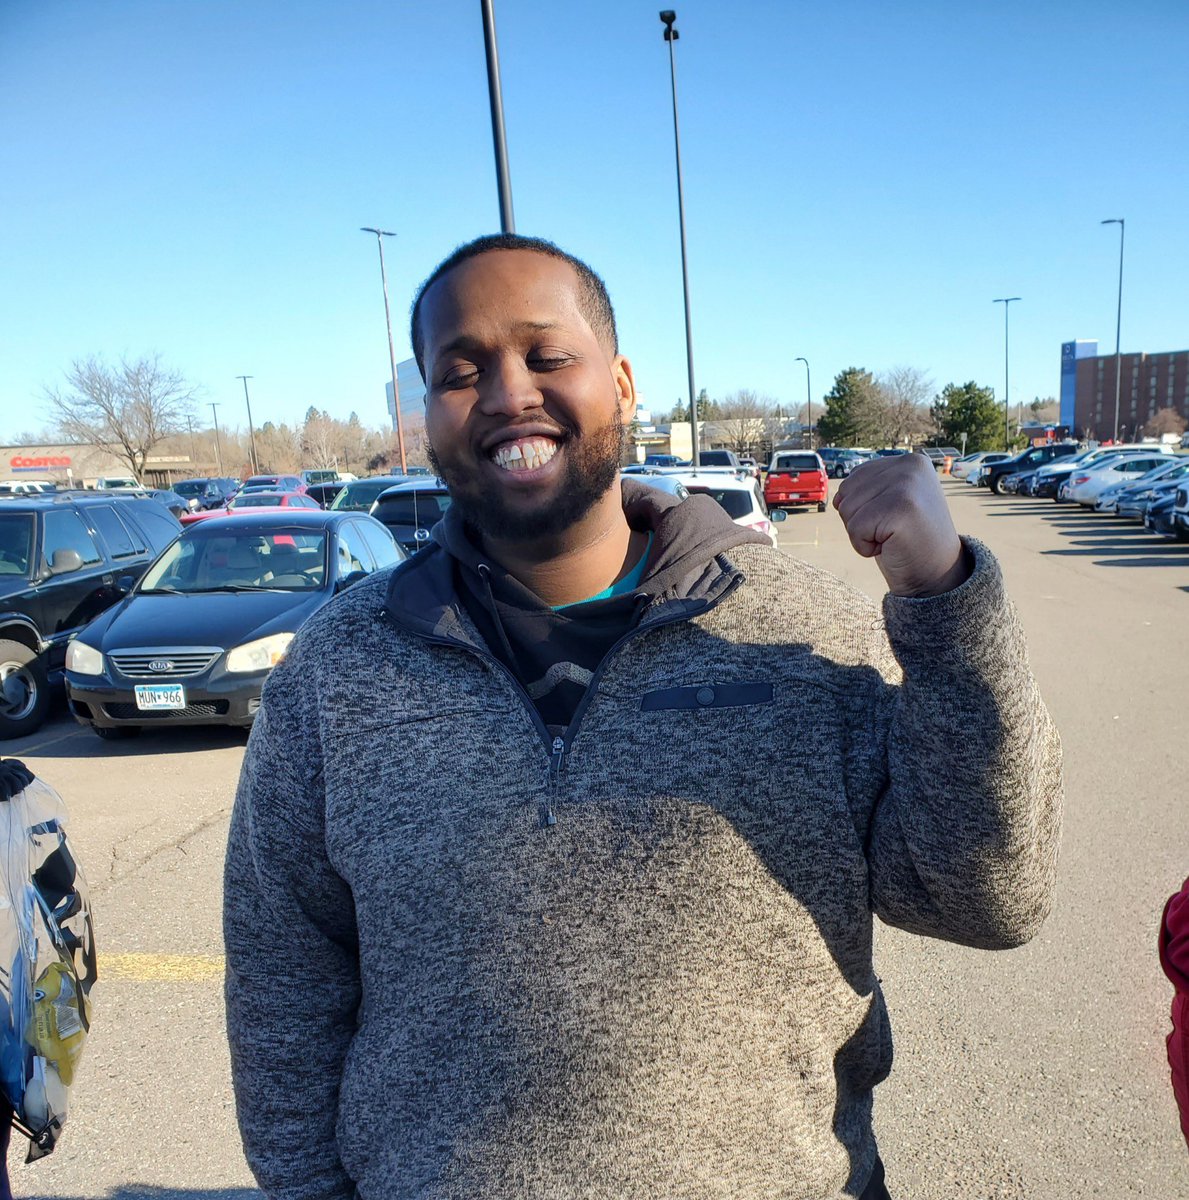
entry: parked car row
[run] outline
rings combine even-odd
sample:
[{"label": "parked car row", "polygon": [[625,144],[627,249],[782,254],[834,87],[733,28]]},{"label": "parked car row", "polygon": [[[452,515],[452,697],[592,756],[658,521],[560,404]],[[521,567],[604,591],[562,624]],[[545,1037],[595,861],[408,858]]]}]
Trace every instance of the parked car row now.
[{"label": "parked car row", "polygon": [[[64,682],[73,715],[104,737],[124,736],[150,724],[250,724],[264,679],[301,621],[347,585],[418,550],[451,501],[442,480],[422,473],[308,485],[299,477],[254,477],[242,486],[235,480],[196,480],[179,495],[138,488],[11,494],[0,505],[0,740],[33,733],[46,717],[53,688]],[[309,490],[332,485],[344,491],[359,482],[341,511],[322,511]]]},{"label": "parked car row", "polygon": [[1140,443],[1097,446],[1085,449],[1071,443],[1060,443],[1055,446],[1032,448],[1020,454],[978,464],[965,475],[967,484],[987,486],[997,494],[1015,494],[1062,503],[1074,503],[1093,511],[1143,523],[1148,529],[1182,541],[1189,541],[1189,455],[1180,452],[1180,448],[1166,443]]}]

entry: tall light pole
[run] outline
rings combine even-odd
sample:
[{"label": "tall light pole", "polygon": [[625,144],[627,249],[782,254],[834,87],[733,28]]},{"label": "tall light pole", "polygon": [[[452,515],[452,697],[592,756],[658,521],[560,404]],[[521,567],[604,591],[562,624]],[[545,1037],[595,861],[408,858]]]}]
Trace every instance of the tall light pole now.
[{"label": "tall light pole", "polygon": [[249,426],[253,471],[254,475],[260,473],[259,459],[257,454],[248,388],[248,380],[255,377],[243,375],[235,377],[243,381]]},{"label": "tall light pole", "polygon": [[812,410],[812,394],[810,380],[810,367],[807,359],[803,357],[797,357],[794,361],[799,361],[804,363],[806,367],[807,385],[807,419],[809,443],[809,448],[813,450],[814,437],[813,433]]},{"label": "tall light pole", "polygon": [[1121,376],[1121,314],[1123,275],[1125,218],[1101,220],[1102,225],[1116,224],[1120,225],[1119,270],[1117,310],[1115,368],[1116,379],[1113,439],[1117,443],[1119,436],[1120,398]]},{"label": "tall light pole", "polygon": [[390,362],[393,396],[401,474],[407,474],[407,464],[394,350],[382,239],[384,236],[395,237],[395,233],[372,227],[361,227],[361,231],[371,233],[376,235],[379,254]]},{"label": "tall light pole", "polygon": [[993,303],[1004,303],[1005,320],[1005,452],[1010,449],[1009,420],[1010,391],[1009,384],[1009,329],[1008,318],[1010,303],[1020,301],[1020,297],[994,299]]},{"label": "tall light pole", "polygon": [[492,0],[481,0],[489,94],[502,233],[515,233],[503,110],[497,44]]},{"label": "tall light pole", "polygon": [[217,418],[217,403],[211,402],[210,406],[212,410],[214,426],[216,449],[217,468],[219,476],[222,477],[223,469],[221,458],[221,451],[219,435],[219,430]]},{"label": "tall light pole", "polygon": [[664,10],[658,14],[665,27],[664,39],[668,44],[670,61],[679,217],[687,355],[687,365],[690,402],[692,459],[693,473],[697,475],[700,455],[700,440],[698,427],[697,396],[695,385],[689,293],[683,187],[680,149],[674,49],[673,44],[680,36],[675,28],[676,14],[674,10]]}]

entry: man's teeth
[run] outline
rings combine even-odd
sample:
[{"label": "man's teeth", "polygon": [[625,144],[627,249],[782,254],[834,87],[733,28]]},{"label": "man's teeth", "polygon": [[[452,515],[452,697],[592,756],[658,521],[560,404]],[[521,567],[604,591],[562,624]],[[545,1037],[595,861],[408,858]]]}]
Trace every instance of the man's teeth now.
[{"label": "man's teeth", "polygon": [[535,469],[549,462],[557,452],[557,445],[548,439],[535,438],[500,444],[492,454],[492,459],[498,467],[511,471],[521,471]]}]

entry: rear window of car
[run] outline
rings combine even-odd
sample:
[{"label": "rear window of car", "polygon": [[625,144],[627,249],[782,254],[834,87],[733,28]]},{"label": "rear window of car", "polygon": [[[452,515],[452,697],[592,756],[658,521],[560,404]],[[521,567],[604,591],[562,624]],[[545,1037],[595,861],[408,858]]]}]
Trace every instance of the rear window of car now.
[{"label": "rear window of car", "polygon": [[747,516],[754,511],[751,496],[746,492],[739,489],[723,489],[711,487],[689,486],[689,494],[706,494],[712,496],[732,520]]},{"label": "rear window of car", "polygon": [[108,505],[92,505],[89,514],[111,555],[115,559],[134,556],[145,548],[134,543],[140,539],[135,539],[112,507]]},{"label": "rear window of car", "polygon": [[385,497],[378,501],[374,516],[386,524],[428,527],[434,524],[444,515],[452,500],[448,493],[432,493],[422,492],[402,494]]},{"label": "rear window of car", "polygon": [[120,511],[124,519],[131,519],[147,538],[153,551],[158,552],[167,546],[177,537],[181,530],[181,525],[175,516],[154,501],[128,500]]},{"label": "rear window of car", "polygon": [[369,480],[350,483],[336,496],[330,508],[335,511],[368,509],[381,493],[401,480],[385,479],[383,480]]},{"label": "rear window of car", "polygon": [[774,458],[771,471],[795,472],[815,471],[820,468],[815,454],[781,454]]},{"label": "rear window of car", "polygon": [[269,507],[280,506],[282,498],[279,494],[261,493],[253,494],[249,493],[240,496],[233,500],[230,507],[234,509],[253,507]]}]

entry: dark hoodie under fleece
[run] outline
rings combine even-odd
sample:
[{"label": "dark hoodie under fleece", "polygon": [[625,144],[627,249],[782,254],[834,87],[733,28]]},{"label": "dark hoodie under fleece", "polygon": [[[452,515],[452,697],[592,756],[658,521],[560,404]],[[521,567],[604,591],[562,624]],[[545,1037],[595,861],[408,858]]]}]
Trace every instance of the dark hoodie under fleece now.
[{"label": "dark hoodie under fleece", "polygon": [[457,507],[450,508],[432,536],[455,560],[455,583],[464,606],[490,650],[513,672],[533,703],[552,738],[565,735],[601,662],[617,641],[635,625],[648,601],[667,592],[683,592],[692,570],[701,571],[717,555],[745,542],[769,543],[763,535],[735,524],[713,498],[696,494],[685,500],[629,480],[624,486],[625,514],[632,529],[654,534],[641,583],[631,593],[566,606],[563,612],[555,610],[479,548],[473,532],[466,526]]},{"label": "dark hoodie under fleece", "polygon": [[[884,598],[883,608],[838,580],[767,545],[718,542],[741,536],[693,497],[659,546],[640,618],[604,657],[564,737],[550,738],[523,685],[486,645],[458,594],[455,559],[440,543],[346,591],[305,623],[266,685],[244,763],[230,829],[224,891],[227,1023],[238,1116],[249,1163],[267,1200],[854,1200],[878,1174],[871,1097],[892,1066],[890,1024],[872,958],[872,915],[906,930],[988,948],[1016,946],[1034,933],[1051,904],[1060,827],[1060,758],[1057,737],[1029,672],[1023,636],[991,553],[971,539],[972,575],[957,589],[929,599]],[[625,504],[657,531],[673,517],[661,493],[624,481]]]}]

